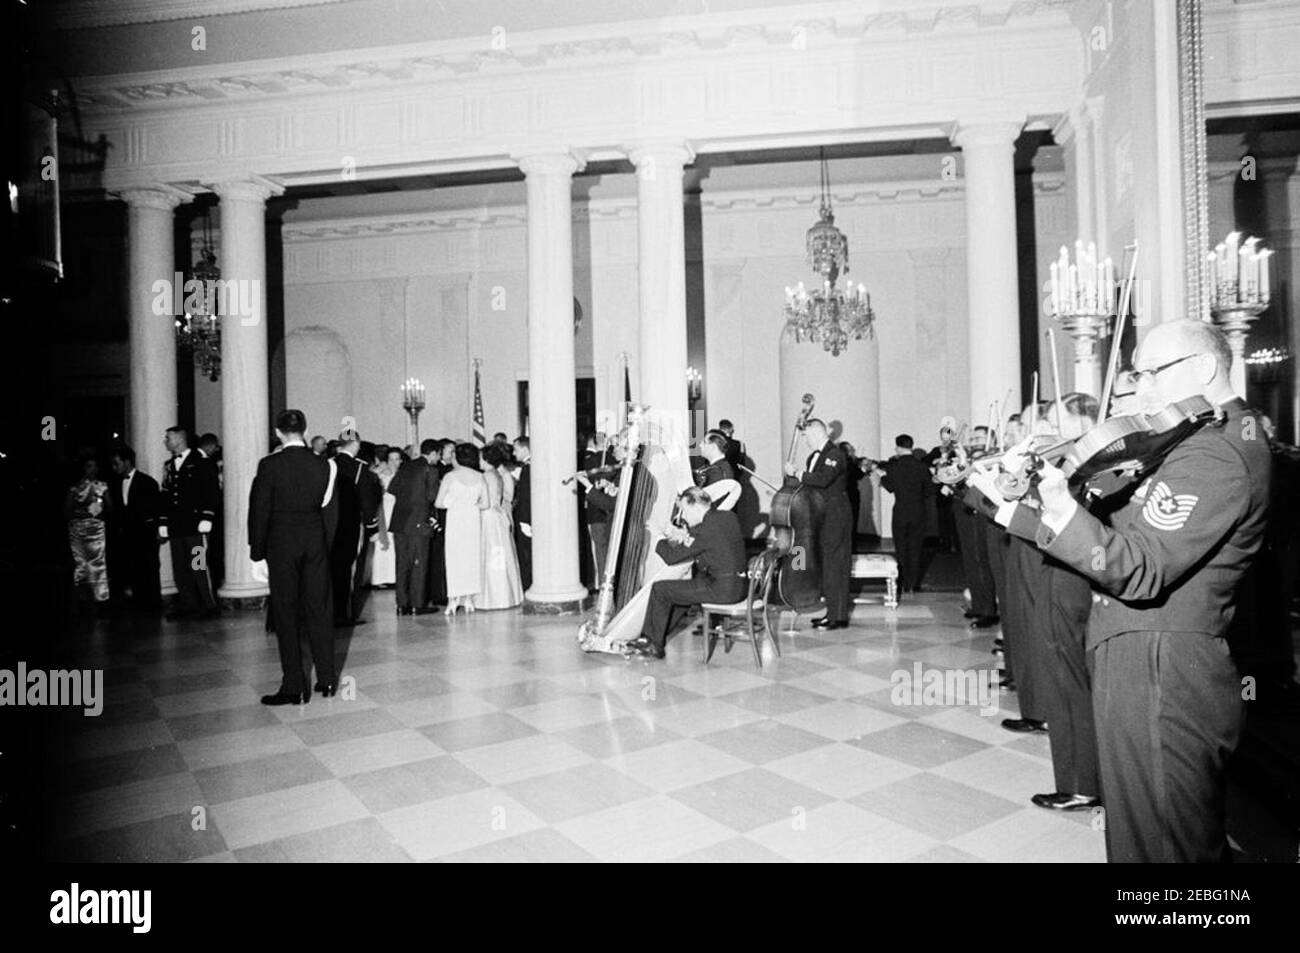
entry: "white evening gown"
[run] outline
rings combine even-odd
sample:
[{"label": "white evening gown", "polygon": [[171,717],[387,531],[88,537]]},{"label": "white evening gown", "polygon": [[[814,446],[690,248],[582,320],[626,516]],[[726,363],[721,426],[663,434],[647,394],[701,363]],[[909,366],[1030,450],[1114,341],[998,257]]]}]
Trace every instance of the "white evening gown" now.
[{"label": "white evening gown", "polygon": [[383,489],[383,527],[389,534],[389,545],[387,549],[381,548],[377,536],[371,540],[371,586],[394,585],[396,581],[395,540],[391,535],[390,523],[396,498],[386,492],[394,474],[385,467],[378,475]]},{"label": "white evening gown", "polygon": [[[458,466],[443,477],[435,506],[446,510],[445,538],[447,597],[452,598],[479,595],[482,591],[482,579],[481,506],[486,504],[486,486],[482,472]],[[477,608],[480,604],[476,597],[474,604]]]},{"label": "white evening gown", "polygon": [[522,588],[510,517],[510,503],[513,499],[513,479],[508,499],[502,475],[497,470],[484,471],[489,506],[481,512],[482,537],[482,592],[475,602],[478,609],[500,609],[517,607],[522,601]]}]

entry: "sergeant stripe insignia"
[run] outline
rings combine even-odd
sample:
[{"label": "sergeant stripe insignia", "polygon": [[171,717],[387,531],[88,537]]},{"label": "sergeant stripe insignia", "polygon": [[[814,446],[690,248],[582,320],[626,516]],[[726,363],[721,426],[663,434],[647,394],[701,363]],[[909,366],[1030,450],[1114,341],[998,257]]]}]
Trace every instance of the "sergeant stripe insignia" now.
[{"label": "sergeant stripe insignia", "polygon": [[1148,524],[1157,529],[1165,531],[1175,531],[1181,529],[1186,523],[1199,499],[1197,496],[1189,494],[1174,494],[1164,482],[1160,482],[1151,490],[1142,512],[1143,517]]}]

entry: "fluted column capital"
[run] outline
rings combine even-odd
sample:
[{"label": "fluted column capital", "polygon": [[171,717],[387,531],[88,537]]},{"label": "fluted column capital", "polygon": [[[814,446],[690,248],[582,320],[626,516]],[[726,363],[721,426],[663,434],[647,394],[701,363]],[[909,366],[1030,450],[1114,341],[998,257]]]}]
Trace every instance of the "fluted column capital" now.
[{"label": "fluted column capital", "polygon": [[633,142],[622,148],[639,171],[649,165],[665,165],[682,167],[694,161],[696,154],[692,144],[688,140],[676,139],[656,139]]},{"label": "fluted column capital", "polygon": [[206,185],[223,201],[232,201],[265,202],[271,197],[281,195],[285,190],[281,184],[262,176],[254,175],[212,181]]},{"label": "fluted column capital", "polygon": [[532,152],[522,152],[512,156],[526,176],[544,175],[571,176],[585,167],[585,156],[576,150],[563,148],[557,148]]},{"label": "fluted column capital", "polygon": [[191,193],[167,184],[127,189],[118,193],[118,197],[131,208],[144,208],[162,211],[172,211],[178,206],[192,201],[194,197]]},{"label": "fluted column capital", "polygon": [[964,150],[983,147],[1004,147],[1009,150],[1013,148],[1016,140],[1024,126],[1023,119],[994,118],[996,119],[982,119],[960,120],[955,126],[950,139],[955,145]]}]

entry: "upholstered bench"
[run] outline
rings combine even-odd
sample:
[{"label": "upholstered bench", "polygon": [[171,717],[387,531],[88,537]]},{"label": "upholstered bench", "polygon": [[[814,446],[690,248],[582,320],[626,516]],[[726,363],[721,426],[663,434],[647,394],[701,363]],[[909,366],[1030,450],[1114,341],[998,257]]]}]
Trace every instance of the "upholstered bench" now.
[{"label": "upholstered bench", "polygon": [[[886,586],[884,605],[890,608],[898,607],[897,589],[898,569],[895,555],[886,553],[871,553],[853,555],[851,576],[855,579],[884,579]],[[858,596],[854,603],[874,602],[874,600]]]}]

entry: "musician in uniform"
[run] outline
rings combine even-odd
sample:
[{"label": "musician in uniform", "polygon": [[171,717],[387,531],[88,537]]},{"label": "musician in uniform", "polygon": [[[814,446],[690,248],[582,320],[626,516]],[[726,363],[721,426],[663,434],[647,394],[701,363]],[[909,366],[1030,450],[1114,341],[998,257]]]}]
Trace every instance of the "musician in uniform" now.
[{"label": "musician in uniform", "polygon": [[219,612],[208,562],[209,535],[213,532],[220,495],[215,465],[200,452],[189,447],[189,430],[175,425],[165,432],[165,445],[172,457],[166,465],[161,491],[162,503],[158,524],[159,539],[169,542],[176,589],[176,608],[167,615],[171,620],[198,613],[205,618],[215,617]]},{"label": "musician in uniform", "polygon": [[337,509],[331,505],[337,472],[337,464],[315,454],[304,442],[306,422],[301,410],[285,410],[277,416],[276,429],[282,448],[261,459],[250,492],[248,523],[250,557],[256,564],[265,560],[282,670],[281,688],[260,700],[267,705],[305,704],[311,698],[302,667],[301,638],[307,635],[317,676],[316,690],[327,698],[337,691],[333,633],[329,625],[330,551]]},{"label": "musician in uniform", "polygon": [[1221,419],[1194,432],[1171,450],[1105,526],[1071,496],[1064,473],[1050,464],[1043,467],[1039,491],[1043,507],[1033,531],[1037,544],[1046,552],[1092,579],[1096,587],[1088,627],[1108,857],[1111,861],[1210,862],[1229,858],[1225,827],[1226,763],[1240,736],[1244,714],[1241,683],[1225,637],[1235,614],[1239,585],[1260,546],[1265,530],[1270,478],[1269,448],[1257,416],[1234,394],[1230,381],[1231,354],[1223,335],[1209,323],[1185,319],[1155,326],[1141,344],[1135,366],[1139,398],[1149,411],[1198,395],[1219,409]]},{"label": "musician in uniform", "polygon": [[688,607],[705,603],[733,603],[744,599],[747,590],[745,545],[737,519],[732,512],[713,509],[708,491],[692,486],[678,496],[678,511],[686,528],[648,526],[652,534],[662,537],[656,545],[656,552],[668,565],[694,560],[694,578],[682,580],[661,580],[652,584],[641,636],[626,645],[630,651],[644,657],[660,659],[664,657],[667,638],[679,626]]},{"label": "musician in uniform", "polygon": [[[822,591],[826,606],[826,614],[811,623],[822,630],[847,628],[851,605],[849,592],[852,566],[852,510],[847,491],[849,465],[842,450],[830,441],[827,426],[823,421],[813,418],[808,421],[803,431],[803,438],[810,451],[800,481],[803,485],[819,489],[823,499],[823,519],[817,528],[822,574]],[[796,475],[795,467],[787,462],[785,469],[786,475]]]},{"label": "musician in uniform", "polygon": [[697,485],[708,491],[715,509],[730,511],[734,509],[741,493],[741,486],[732,465],[727,458],[729,444],[727,438],[719,431],[711,431],[699,442],[699,450],[706,464],[695,473]]}]

